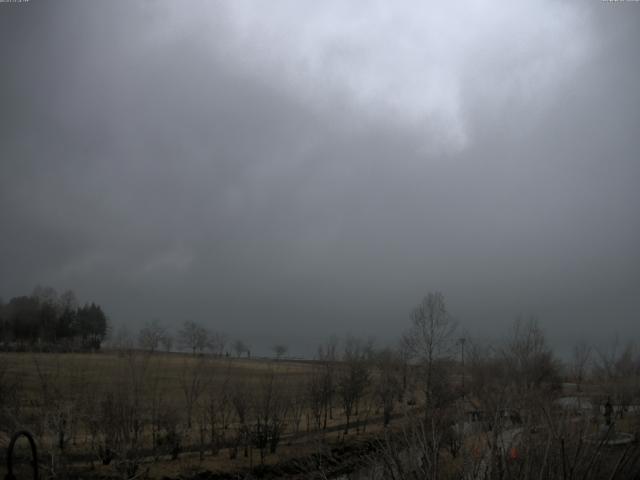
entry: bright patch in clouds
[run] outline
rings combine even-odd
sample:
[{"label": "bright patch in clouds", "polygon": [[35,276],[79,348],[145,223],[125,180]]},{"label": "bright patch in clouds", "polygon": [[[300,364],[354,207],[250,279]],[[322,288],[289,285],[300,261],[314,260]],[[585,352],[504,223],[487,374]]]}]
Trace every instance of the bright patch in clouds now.
[{"label": "bright patch in clouds", "polygon": [[513,3],[477,2],[348,2],[342,1],[302,2],[298,1],[262,2],[241,0],[227,3],[232,50],[247,70],[262,75],[277,76],[288,92],[296,92],[304,100],[320,108],[339,99],[357,112],[363,112],[378,120],[395,122],[403,127],[427,131],[430,141],[437,139],[445,150],[457,150],[465,147],[470,140],[465,109],[466,95],[481,95],[485,102],[498,109],[513,98],[534,99],[552,88],[582,62],[587,48],[587,31],[584,13],[571,6],[548,2]]}]

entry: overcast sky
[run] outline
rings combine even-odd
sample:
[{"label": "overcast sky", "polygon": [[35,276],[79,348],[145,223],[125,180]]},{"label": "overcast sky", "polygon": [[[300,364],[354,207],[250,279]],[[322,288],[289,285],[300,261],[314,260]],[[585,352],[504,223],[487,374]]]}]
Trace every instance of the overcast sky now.
[{"label": "overcast sky", "polygon": [[297,1],[31,1],[22,4],[0,3],[0,295],[5,301],[40,284],[76,291],[79,299],[99,302],[115,324],[137,326],[155,317],[171,327],[192,319],[247,341],[260,353],[276,342],[289,343],[292,353],[307,354],[331,333],[375,336],[381,344],[393,340],[408,326],[410,309],[429,291],[442,291],[452,314],[470,334],[497,338],[518,314],[536,315],[556,347],[565,348],[575,340],[640,339],[640,3],[591,1],[467,2]]}]

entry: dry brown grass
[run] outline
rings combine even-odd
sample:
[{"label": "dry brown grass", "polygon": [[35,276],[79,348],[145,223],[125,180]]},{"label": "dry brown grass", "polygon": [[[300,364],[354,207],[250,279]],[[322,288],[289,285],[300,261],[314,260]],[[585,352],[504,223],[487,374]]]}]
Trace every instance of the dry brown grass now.
[{"label": "dry brown grass", "polygon": [[0,361],[6,365],[6,375],[18,377],[25,393],[29,395],[39,395],[44,375],[61,391],[72,395],[79,382],[95,392],[100,392],[109,387],[116,381],[123,379],[122,375],[130,368],[132,360],[137,368],[146,368],[146,382],[156,379],[161,381],[163,390],[170,398],[181,396],[180,379],[186,370],[194,369],[199,362],[205,362],[206,375],[213,379],[219,379],[227,374],[234,379],[241,379],[250,383],[261,381],[271,370],[292,380],[302,380],[312,369],[311,363],[255,359],[219,358],[197,356],[175,353],[160,353],[148,354],[141,352],[126,353],[107,352],[103,353],[0,353]]},{"label": "dry brown grass", "polygon": [[[122,385],[130,385],[133,379],[138,378],[142,388],[141,398],[146,406],[154,396],[161,396],[163,401],[183,414],[185,402],[182,379],[199,369],[208,385],[221,389],[230,384],[241,384],[249,396],[253,398],[270,374],[276,374],[281,388],[301,389],[314,367],[313,362],[259,359],[215,358],[172,353],[112,352],[60,354],[50,353],[0,353],[0,361],[5,367],[5,375],[19,380],[22,411],[37,420],[46,391],[66,401],[83,403],[87,398],[98,399]],[[260,463],[260,456],[256,448],[245,458],[242,448],[235,459],[231,459],[225,447],[215,457],[208,450],[202,460],[197,452],[198,435],[196,426],[187,431],[182,418],[185,451],[174,462],[166,455],[157,460],[145,459],[142,468],[149,469],[150,477],[169,476],[175,477],[183,473],[207,470],[225,472],[245,470]],[[328,422],[329,432],[307,432],[306,414],[301,418],[299,435],[294,435],[290,426],[286,429],[277,453],[266,457],[265,464],[274,464],[284,459],[301,458],[317,451],[321,442],[345,441],[339,426],[345,422],[336,400],[333,419]],[[74,441],[69,441],[65,454],[91,456],[90,436],[82,422],[78,421]],[[43,450],[55,449],[55,435],[46,429],[36,433]],[[93,473],[113,473],[111,467],[102,466],[95,461],[74,461],[75,466],[91,467]],[[10,433],[0,426],[0,448],[7,445]],[[381,427],[371,418],[367,427],[367,433],[379,431]],[[143,442],[148,450],[152,444],[149,431],[145,429]],[[346,440],[359,438],[359,429],[354,427]],[[372,408],[370,417],[377,415]]]}]

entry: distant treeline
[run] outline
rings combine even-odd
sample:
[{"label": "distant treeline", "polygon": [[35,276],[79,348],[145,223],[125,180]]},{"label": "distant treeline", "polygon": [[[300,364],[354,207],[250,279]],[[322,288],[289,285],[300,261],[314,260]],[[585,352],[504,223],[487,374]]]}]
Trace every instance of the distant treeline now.
[{"label": "distant treeline", "polygon": [[69,290],[60,295],[51,287],[36,287],[31,295],[11,298],[6,304],[0,299],[0,344],[4,349],[21,350],[53,350],[60,351],[83,350],[98,350],[107,334],[108,328],[108,320],[101,307],[93,303],[79,306],[75,294]]}]

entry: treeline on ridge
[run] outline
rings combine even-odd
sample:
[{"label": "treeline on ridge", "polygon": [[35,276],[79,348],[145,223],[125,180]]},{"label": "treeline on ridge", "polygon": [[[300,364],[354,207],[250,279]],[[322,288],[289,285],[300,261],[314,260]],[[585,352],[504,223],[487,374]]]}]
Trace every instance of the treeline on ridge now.
[{"label": "treeline on ridge", "polygon": [[0,298],[0,349],[22,351],[30,350],[49,351],[81,351],[98,350],[108,331],[109,325],[108,319],[101,307],[93,302],[79,305],[74,292],[69,290],[59,295],[53,287],[35,287],[31,295],[13,297],[5,304]]}]

